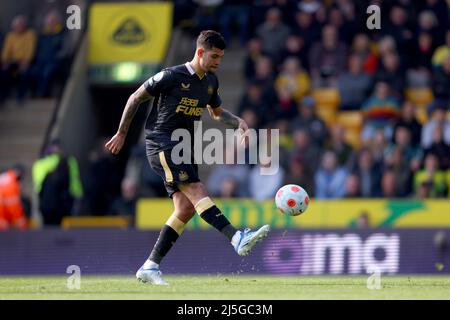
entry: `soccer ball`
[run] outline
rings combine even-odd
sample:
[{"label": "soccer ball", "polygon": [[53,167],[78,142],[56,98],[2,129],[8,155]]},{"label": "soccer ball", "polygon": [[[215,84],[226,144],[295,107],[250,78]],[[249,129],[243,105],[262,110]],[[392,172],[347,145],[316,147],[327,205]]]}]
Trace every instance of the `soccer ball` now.
[{"label": "soccer ball", "polygon": [[301,187],[297,185],[293,184],[289,184],[280,188],[277,192],[275,198],[275,202],[278,209],[284,214],[295,216],[299,215],[303,213],[307,210],[309,203],[309,197],[306,191]]}]

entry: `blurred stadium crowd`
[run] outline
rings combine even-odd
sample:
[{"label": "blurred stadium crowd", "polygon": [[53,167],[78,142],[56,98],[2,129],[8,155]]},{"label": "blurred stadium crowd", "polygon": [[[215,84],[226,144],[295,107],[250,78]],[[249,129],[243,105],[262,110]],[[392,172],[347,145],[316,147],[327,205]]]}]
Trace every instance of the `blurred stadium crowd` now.
[{"label": "blurred stadium crowd", "polygon": [[[242,165],[215,165],[210,174],[204,181],[214,197],[248,197],[259,200],[270,199],[282,184],[294,183],[303,186],[311,196],[321,199],[385,197],[447,198],[450,194],[450,4],[444,0],[355,1],[281,0],[199,0],[193,1],[177,0],[175,4],[174,23],[194,38],[202,29],[214,29],[222,32],[232,50],[240,46],[247,49],[242,65],[242,76],[246,82],[246,88],[236,111],[253,128],[279,128],[281,168],[275,176],[261,176],[258,166]],[[133,216],[138,197],[166,197],[161,180],[148,166],[142,141],[132,148],[125,170],[121,170],[117,160],[104,149],[104,141],[92,152],[88,169],[80,180],[76,159],[65,155],[54,140],[33,168],[33,184],[47,208],[40,208],[46,224],[59,224],[62,217],[55,212],[87,213],[94,215],[125,214]],[[37,39],[32,31],[24,31],[23,20],[14,20],[12,33],[5,36],[2,49],[2,83],[16,85],[19,102],[24,96],[23,83],[34,83],[32,95],[43,96],[48,95],[49,81],[66,54],[57,48],[64,45],[58,34],[57,22],[50,15],[42,36]],[[371,3],[381,6],[381,30],[368,30],[366,9]],[[37,44],[35,63],[29,64],[34,53],[29,48],[35,40]]]},{"label": "blurred stadium crowd", "polygon": [[[241,75],[246,78],[247,88],[238,107],[239,113],[253,128],[279,128],[281,135],[281,156],[283,168],[278,175],[267,177],[257,174],[257,168],[234,166],[223,168],[217,165],[207,184],[215,196],[249,196],[256,199],[270,199],[280,185],[296,182],[317,198],[370,197],[416,197],[421,198],[448,197],[450,182],[450,124],[448,115],[450,87],[450,52],[449,5],[444,1],[431,0],[423,1],[288,1],[255,1],[251,7],[244,1],[226,1],[216,7],[204,5],[195,17],[202,28],[214,28],[222,31],[227,38],[231,32],[229,21],[234,17],[239,22],[238,37],[248,47]],[[365,9],[370,4],[377,4],[382,8],[381,30],[369,30],[366,25]]]}]

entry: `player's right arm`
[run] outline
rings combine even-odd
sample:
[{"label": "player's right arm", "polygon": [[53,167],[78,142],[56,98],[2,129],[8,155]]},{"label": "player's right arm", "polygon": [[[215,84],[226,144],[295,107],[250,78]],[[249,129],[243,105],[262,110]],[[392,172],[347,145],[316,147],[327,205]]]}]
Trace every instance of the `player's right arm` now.
[{"label": "player's right arm", "polygon": [[141,85],[129,98],[124,109],[119,126],[117,133],[106,143],[105,147],[114,154],[118,154],[124,145],[125,139],[132,121],[136,113],[138,108],[141,103],[150,99],[151,95],[147,91],[144,85]]}]

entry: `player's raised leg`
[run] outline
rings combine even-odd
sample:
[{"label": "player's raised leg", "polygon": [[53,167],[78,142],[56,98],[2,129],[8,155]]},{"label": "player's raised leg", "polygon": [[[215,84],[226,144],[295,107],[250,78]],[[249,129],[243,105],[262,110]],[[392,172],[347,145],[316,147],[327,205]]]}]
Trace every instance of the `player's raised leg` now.
[{"label": "player's raised leg", "polygon": [[242,231],[236,229],[223,214],[209,197],[206,189],[201,182],[194,182],[196,183],[179,184],[179,188],[195,207],[195,210],[200,217],[227,237],[233,246],[235,250],[239,255],[246,256],[257,242],[265,238],[270,230],[269,225],[265,225],[257,230],[256,231],[252,231],[248,228]]},{"label": "player's raised leg", "polygon": [[141,268],[137,271],[136,276],[140,281],[158,285],[167,285],[167,282],[163,279],[159,266],[162,260],[172,247],[179,237],[188,221],[194,216],[194,207],[186,196],[181,192],[176,192],[172,195],[174,206],[174,211],[161,230],[159,237],[149,257]]}]

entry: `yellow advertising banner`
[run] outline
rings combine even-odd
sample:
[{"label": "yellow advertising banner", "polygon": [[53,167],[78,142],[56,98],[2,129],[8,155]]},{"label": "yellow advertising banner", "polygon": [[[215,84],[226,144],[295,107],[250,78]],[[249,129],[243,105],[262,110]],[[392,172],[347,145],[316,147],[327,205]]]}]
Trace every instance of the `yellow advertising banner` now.
[{"label": "yellow advertising banner", "polygon": [[[328,201],[311,200],[308,210],[302,215],[295,217],[287,216],[280,213],[276,208],[273,201],[266,201],[260,202],[249,199],[214,199],[215,202],[229,220],[237,227],[248,227],[252,228],[264,224],[269,224],[274,228],[356,228],[359,216],[367,215],[369,227],[403,228],[444,227],[450,227],[450,200],[433,200],[421,201],[412,199],[404,200],[366,199],[368,200],[351,199]],[[136,216],[136,227],[142,229],[160,229],[172,212],[173,206],[171,199],[143,199],[138,202]],[[196,214],[187,226],[188,229],[206,229],[211,227]]]},{"label": "yellow advertising banner", "polygon": [[148,3],[95,3],[91,6],[89,18],[89,47],[88,60],[90,64],[104,64],[128,61],[146,63],[152,62],[159,63],[163,61],[169,42],[172,29],[172,16],[173,4],[169,2],[152,2]]}]

